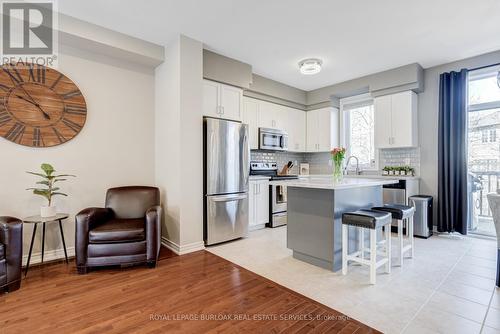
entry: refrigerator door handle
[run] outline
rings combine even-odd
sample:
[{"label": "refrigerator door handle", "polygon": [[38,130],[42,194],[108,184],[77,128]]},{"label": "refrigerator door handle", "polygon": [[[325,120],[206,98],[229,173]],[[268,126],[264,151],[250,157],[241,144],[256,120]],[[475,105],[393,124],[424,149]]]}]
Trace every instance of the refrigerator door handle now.
[{"label": "refrigerator door handle", "polygon": [[241,194],[238,194],[224,195],[210,196],[212,201],[217,202],[223,202],[230,201],[241,200],[247,198],[247,194],[245,193]]}]

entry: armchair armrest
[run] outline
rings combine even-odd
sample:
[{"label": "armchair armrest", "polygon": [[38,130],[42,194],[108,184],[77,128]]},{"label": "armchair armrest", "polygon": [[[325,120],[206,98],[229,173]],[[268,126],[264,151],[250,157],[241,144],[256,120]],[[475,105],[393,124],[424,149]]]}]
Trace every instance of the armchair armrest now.
[{"label": "armchair armrest", "polygon": [[75,220],[76,227],[75,228],[75,243],[76,263],[77,267],[82,267],[86,265],[87,257],[87,252],[88,244],[89,236],[88,238],[89,231],[92,227],[108,220],[112,218],[113,214],[112,210],[105,208],[88,208],[81,211],[76,215]]},{"label": "armchair armrest", "polygon": [[7,268],[7,282],[12,282],[21,279],[22,255],[23,237],[23,225],[22,221],[12,217],[0,217],[0,242],[5,245],[6,249],[5,257]]},{"label": "armchair armrest", "polygon": [[154,206],[146,211],[146,230],[147,252],[147,261],[151,263],[158,260],[159,253],[161,242],[161,222],[162,210],[161,206]]}]

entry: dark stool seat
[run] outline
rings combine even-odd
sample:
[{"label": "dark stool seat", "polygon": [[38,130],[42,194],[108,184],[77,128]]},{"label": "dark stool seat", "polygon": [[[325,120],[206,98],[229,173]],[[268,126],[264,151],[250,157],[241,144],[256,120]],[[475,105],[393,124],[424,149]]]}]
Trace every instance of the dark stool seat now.
[{"label": "dark stool seat", "polygon": [[412,216],[415,210],[415,208],[411,206],[409,206],[398,204],[385,204],[384,206],[380,207],[373,207],[372,210],[387,212],[391,214],[392,215],[392,219],[395,219],[400,220],[408,218]]},{"label": "dark stool seat", "polygon": [[366,210],[362,209],[354,212],[350,212],[342,214],[342,223],[347,225],[354,226],[371,229],[376,229],[391,223],[391,217],[390,213],[380,211],[372,210]]}]

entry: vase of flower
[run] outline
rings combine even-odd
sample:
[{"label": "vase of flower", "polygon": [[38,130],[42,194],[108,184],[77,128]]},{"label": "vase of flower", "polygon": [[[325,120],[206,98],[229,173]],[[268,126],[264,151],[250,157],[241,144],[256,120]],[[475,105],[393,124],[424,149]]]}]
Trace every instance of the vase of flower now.
[{"label": "vase of flower", "polygon": [[343,161],[345,156],[345,152],[346,152],[345,148],[340,147],[336,147],[338,148],[335,148],[331,151],[333,164],[333,178],[335,183],[341,182],[343,177],[342,166]]}]

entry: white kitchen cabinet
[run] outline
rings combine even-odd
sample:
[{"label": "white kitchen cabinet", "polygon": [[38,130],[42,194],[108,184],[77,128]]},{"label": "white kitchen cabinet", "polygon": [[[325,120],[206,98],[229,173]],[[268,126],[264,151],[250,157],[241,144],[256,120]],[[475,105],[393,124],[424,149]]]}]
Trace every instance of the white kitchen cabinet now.
[{"label": "white kitchen cabinet", "polygon": [[265,101],[260,101],[259,116],[259,127],[279,129],[288,132],[288,117],[286,107],[273,103]]},{"label": "white kitchen cabinet", "polygon": [[269,180],[265,179],[254,180],[250,179],[249,184],[249,230],[254,230],[264,228],[269,221]]},{"label": "white kitchen cabinet", "polygon": [[203,115],[208,116],[232,120],[240,121],[242,120],[243,98],[242,89],[208,80],[203,80]]},{"label": "white kitchen cabinet", "polygon": [[381,148],[414,147],[418,146],[418,120],[417,118],[418,102],[417,94],[411,91],[407,91],[399,93],[374,98],[374,110],[375,120],[374,124],[375,136],[375,148]]},{"label": "white kitchen cabinet", "polygon": [[259,100],[254,99],[245,97],[243,99],[243,123],[248,124],[249,128],[249,139],[250,149],[258,149],[258,145],[259,137],[258,139],[259,117]]},{"label": "white kitchen cabinet", "polygon": [[338,113],[336,108],[331,107],[321,108],[322,109],[311,110],[306,113],[307,132],[306,135],[306,148],[307,152],[327,152],[338,145]]},{"label": "white kitchen cabinet", "polygon": [[287,130],[289,137],[288,146],[288,150],[294,152],[306,152],[306,112],[302,110],[293,108],[285,108],[288,116],[288,130]]},{"label": "white kitchen cabinet", "polygon": [[250,149],[258,149],[258,131],[259,127],[280,129],[288,133],[288,145],[289,151],[298,152],[306,152],[306,112],[301,110],[247,97],[243,97],[243,123],[249,125]]}]

